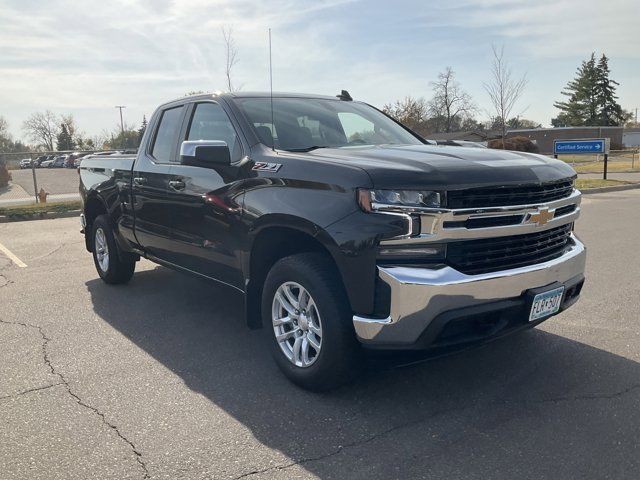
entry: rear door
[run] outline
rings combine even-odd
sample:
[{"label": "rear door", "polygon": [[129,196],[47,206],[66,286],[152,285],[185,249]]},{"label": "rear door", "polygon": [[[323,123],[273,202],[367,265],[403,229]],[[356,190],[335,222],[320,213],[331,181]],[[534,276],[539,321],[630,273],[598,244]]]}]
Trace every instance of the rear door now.
[{"label": "rear door", "polygon": [[189,120],[181,140],[207,140],[224,141],[229,146],[232,166],[220,166],[200,167],[177,164],[172,165],[169,198],[173,219],[172,227],[175,245],[172,254],[174,263],[227,284],[243,289],[239,261],[235,253],[239,250],[236,239],[240,238],[241,194],[233,185],[242,177],[241,168],[235,165],[244,157],[244,148],[232,122],[220,103],[209,101],[189,105],[187,115]]},{"label": "rear door", "polygon": [[168,184],[171,164],[176,162],[178,153],[176,147],[184,118],[184,105],[173,105],[157,113],[152,123],[153,133],[146,150],[140,151],[134,166],[132,179],[133,203],[135,219],[135,235],[138,242],[148,253],[160,259],[171,260],[171,213],[168,207],[167,198],[169,190]]}]

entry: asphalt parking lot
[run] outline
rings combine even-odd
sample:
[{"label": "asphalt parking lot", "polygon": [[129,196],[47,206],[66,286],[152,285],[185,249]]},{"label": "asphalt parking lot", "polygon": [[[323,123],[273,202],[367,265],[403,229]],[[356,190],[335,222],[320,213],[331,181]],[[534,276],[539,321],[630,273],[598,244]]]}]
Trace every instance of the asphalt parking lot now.
[{"label": "asphalt parking lot", "polygon": [[[35,170],[38,186],[38,188],[43,188],[51,194],[69,194],[78,192],[78,174],[76,169],[60,168],[40,168]],[[33,192],[33,178],[31,169],[20,169],[11,171],[13,183],[17,184],[30,194]]]},{"label": "asphalt parking lot", "polygon": [[396,360],[376,361],[358,383],[328,394],[310,394],[286,382],[268,356],[259,331],[250,331],[242,324],[240,297],[213,285],[143,261],[129,286],[107,286],[97,279],[90,255],[85,251],[76,218],[0,224],[0,242],[15,258],[0,254],[0,479],[267,479],[312,478],[323,479],[578,479],[637,479],[640,475],[640,189],[585,197],[577,232],[589,247],[587,282],[579,304],[536,329],[460,353],[398,368]]}]

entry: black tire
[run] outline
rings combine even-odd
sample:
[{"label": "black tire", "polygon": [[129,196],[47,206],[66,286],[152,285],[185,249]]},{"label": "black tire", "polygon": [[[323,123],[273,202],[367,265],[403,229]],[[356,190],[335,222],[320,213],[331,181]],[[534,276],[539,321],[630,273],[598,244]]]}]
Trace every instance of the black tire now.
[{"label": "black tire", "polygon": [[[104,282],[111,284],[122,284],[128,282],[134,274],[136,261],[134,256],[120,251],[115,240],[109,217],[106,215],[100,215],[93,222],[91,234],[92,250],[94,262],[97,272]],[[100,249],[99,240],[95,237],[101,232],[106,243],[108,256],[105,268],[104,258],[99,258],[100,254]]]},{"label": "black tire", "polygon": [[[355,335],[352,320],[352,314],[347,297],[335,267],[331,259],[320,253],[302,253],[283,258],[274,264],[266,278],[262,295],[262,316],[266,339],[276,363],[287,378],[302,388],[314,391],[324,391],[336,388],[353,380],[360,372],[362,363],[361,358],[361,347]],[[272,318],[274,299],[279,288],[289,282],[294,282],[304,288],[312,298],[321,321],[322,332],[320,349],[314,357],[313,363],[307,366],[297,366],[287,357],[276,338]]]}]

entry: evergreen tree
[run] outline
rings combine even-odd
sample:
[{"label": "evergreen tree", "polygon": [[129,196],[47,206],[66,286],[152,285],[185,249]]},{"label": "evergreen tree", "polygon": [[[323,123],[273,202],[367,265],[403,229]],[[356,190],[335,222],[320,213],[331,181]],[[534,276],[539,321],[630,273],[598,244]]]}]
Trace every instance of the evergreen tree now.
[{"label": "evergreen tree", "polygon": [[561,93],[570,98],[566,101],[557,102],[553,105],[561,111],[559,115],[551,121],[552,125],[556,127],[563,126],[614,126],[623,125],[628,118],[628,113],[624,111],[617,102],[616,89],[618,82],[609,78],[610,72],[608,64],[608,59],[604,53],[597,62],[594,52],[590,58],[583,62],[578,70],[576,78],[568,83],[566,88]]},{"label": "evergreen tree", "polygon": [[597,69],[595,53],[592,53],[590,58],[582,63],[578,69],[576,78],[568,83],[564,90],[560,93],[570,98],[566,101],[558,101],[553,105],[561,111],[559,117],[551,121],[554,126],[570,126],[597,125],[598,119],[598,104]]},{"label": "evergreen tree", "polygon": [[57,136],[57,151],[64,151],[73,150],[75,146],[74,141],[71,135],[68,130],[66,123],[62,123],[60,127],[60,131]]},{"label": "evergreen tree", "polygon": [[598,63],[597,68],[597,79],[596,83],[597,87],[598,108],[598,124],[605,126],[617,126],[625,123],[625,116],[621,106],[617,102],[617,97],[615,93],[617,87],[619,83],[609,78],[610,71],[608,64],[608,58],[603,54]]},{"label": "evergreen tree", "polygon": [[146,117],[144,114],[141,126],[138,131],[138,144],[140,144],[147,127],[147,122]]}]

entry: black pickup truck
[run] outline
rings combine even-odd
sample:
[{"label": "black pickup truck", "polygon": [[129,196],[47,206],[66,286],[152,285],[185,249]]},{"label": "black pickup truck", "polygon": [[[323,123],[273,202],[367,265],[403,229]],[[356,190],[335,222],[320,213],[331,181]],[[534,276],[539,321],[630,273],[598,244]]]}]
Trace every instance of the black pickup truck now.
[{"label": "black pickup truck", "polygon": [[250,93],[203,95],[182,98],[160,106],[152,116],[137,155],[116,155],[83,160],[79,170],[84,212],[81,218],[88,251],[92,252],[98,274],[108,284],[129,282],[140,257],[208,279],[243,293],[248,327],[263,328],[278,366],[293,382],[310,389],[329,389],[350,380],[357,374],[363,348],[418,349],[448,347],[482,341],[536,325],[575,303],[584,281],[585,248],[572,232],[580,210],[580,192],[574,188],[575,172],[565,163],[539,155],[478,148],[433,145],[372,106],[354,100],[345,92],[337,96]]}]

